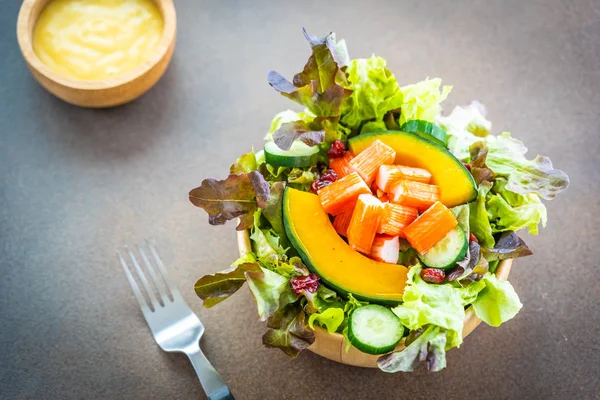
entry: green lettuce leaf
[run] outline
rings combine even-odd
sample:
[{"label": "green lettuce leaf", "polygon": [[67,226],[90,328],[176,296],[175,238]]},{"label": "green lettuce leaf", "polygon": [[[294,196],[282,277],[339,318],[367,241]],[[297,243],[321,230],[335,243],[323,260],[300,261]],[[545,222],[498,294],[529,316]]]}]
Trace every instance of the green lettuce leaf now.
[{"label": "green lettuce leaf", "polygon": [[445,330],[436,325],[430,325],[411,343],[406,348],[401,351],[388,354],[383,356],[378,359],[378,365],[381,370],[388,373],[403,372],[412,372],[418,365],[422,361],[426,361],[427,369],[432,372],[438,371],[446,367],[446,354],[445,350],[447,346],[447,336]]},{"label": "green lettuce leaf", "polygon": [[267,319],[267,323],[268,331],[262,336],[263,344],[267,347],[278,348],[289,356],[293,358],[297,357],[299,353],[309,347],[315,340],[314,333],[309,327],[306,321],[306,315],[302,308],[294,304],[290,304],[280,309]]},{"label": "green lettuce leaf", "polygon": [[469,221],[470,213],[470,209],[468,204],[464,204],[462,205],[456,206],[450,209],[450,210],[456,218],[459,226],[463,231],[468,238],[470,231]]},{"label": "green lettuce leaf", "polygon": [[479,293],[473,304],[476,315],[490,326],[497,327],[515,316],[522,307],[519,298],[511,284],[507,281],[498,280],[494,274],[486,274],[482,280],[485,284],[485,288]]},{"label": "green lettuce leaf", "polygon": [[441,79],[439,78],[423,80],[417,83],[401,87],[403,103],[401,109],[399,124],[401,127],[406,121],[413,120],[423,120],[431,122],[435,122],[436,118],[440,111],[440,103],[446,99],[453,87],[444,85],[440,91]]},{"label": "green lettuce leaf", "polygon": [[492,228],[488,216],[488,211],[486,207],[486,201],[487,195],[492,188],[492,184],[488,182],[483,182],[479,185],[477,199],[473,202],[469,203],[470,210],[469,215],[469,224],[471,233],[477,238],[481,246],[490,248],[494,246],[495,241],[492,235]]},{"label": "green lettuce leaf", "polygon": [[308,270],[299,257],[292,257],[288,259],[286,256],[281,256],[274,254],[269,255],[258,259],[260,266],[270,270],[288,279],[294,276],[308,275]]},{"label": "green lettuce leaf", "polygon": [[364,129],[360,132],[379,130],[385,130],[384,116],[388,111],[398,109],[403,103],[402,93],[394,74],[386,68],[386,61],[380,57],[373,56],[367,59],[356,59],[351,61],[347,69],[348,79],[352,93],[342,105],[342,114],[341,123],[353,130],[358,130],[364,121],[375,120],[378,124],[377,128]]},{"label": "green lettuce leaf", "polygon": [[345,316],[343,308],[330,307],[319,313],[315,313],[310,316],[308,322],[311,329],[315,329],[313,325],[315,322],[319,325],[326,328],[329,333],[335,333],[344,320]]},{"label": "green lettuce leaf", "polygon": [[386,122],[382,121],[371,121],[363,124],[360,131],[361,134],[365,133],[374,132],[378,132],[388,130]]},{"label": "green lettuce leaf", "polygon": [[344,308],[344,301],[340,298],[336,292],[328,288],[321,284],[318,289],[316,293],[304,292],[304,295],[308,301],[306,309],[309,314],[319,313],[323,312],[329,308]]},{"label": "green lettuce leaf", "polygon": [[201,278],[195,283],[194,288],[195,292],[203,301],[203,305],[206,309],[212,307],[228,298],[243,286],[246,281],[245,273],[252,271],[259,271],[261,267],[255,262],[246,262],[236,265],[236,268],[230,271],[217,273],[213,275],[206,275]]},{"label": "green lettuce leaf", "polygon": [[209,224],[214,225],[221,225],[232,219],[239,218],[238,231],[247,229],[252,226],[254,213],[259,208],[264,208],[270,193],[270,189],[262,174],[256,171],[245,174],[237,175],[230,175],[224,180],[218,180],[211,178],[203,180],[200,186],[191,190],[188,195],[192,204],[205,210],[209,216]]},{"label": "green lettuce leaf", "polygon": [[304,191],[309,191],[312,183],[317,177],[317,168],[306,169],[286,167],[275,167],[269,164],[264,163],[259,166],[259,172],[264,176],[267,181],[272,183],[285,181],[290,187]]},{"label": "green lettuce leaf", "polygon": [[288,279],[276,273],[262,267],[258,271],[254,270],[245,272],[247,282],[256,302],[259,316],[261,321],[265,321],[276,312],[287,305],[296,301],[299,297],[292,290]]},{"label": "green lettuce leaf", "polygon": [[230,167],[230,174],[238,175],[241,174],[246,174],[257,170],[259,165],[257,161],[256,155],[253,148],[249,153],[242,154]]},{"label": "green lettuce leaf", "polygon": [[309,323],[312,328],[315,323],[327,329],[330,333],[335,332],[343,332],[347,327],[349,315],[353,310],[369,303],[359,301],[350,293],[347,299],[343,299],[334,291],[321,284],[316,293],[305,292],[304,295],[308,301],[305,308],[306,312],[310,314]]},{"label": "green lettuce leaf", "polygon": [[346,302],[344,305],[344,309],[345,313],[349,315],[352,311],[359,307],[366,305],[370,304],[369,303],[365,301],[360,301],[355,298],[351,293],[348,293]]},{"label": "green lettuce leaf", "polygon": [[507,177],[506,189],[516,193],[523,194],[535,193],[546,199],[552,199],[559,193],[567,188],[569,184],[569,178],[563,171],[555,169],[548,157],[538,155],[532,160],[528,160],[525,156],[527,149],[522,142],[511,137],[510,133],[504,131],[501,135],[488,138],[489,152],[487,162],[488,166],[497,174]]},{"label": "green lettuce leaf", "polygon": [[463,288],[450,283],[436,285],[428,283],[422,280],[419,274],[421,266],[414,266],[409,270],[407,284],[403,296],[403,303],[391,309],[399,318],[401,323],[411,330],[416,330],[426,325],[435,325],[447,330],[449,348],[459,346],[462,342],[462,332],[465,315],[464,306],[469,303],[464,302],[473,298],[472,292],[483,287]]},{"label": "green lettuce leaf", "polygon": [[279,236],[281,244],[284,248],[289,246],[283,222],[283,196],[285,188],[285,182],[274,182],[270,188],[270,195],[262,212],[262,214],[267,220],[271,226],[272,230]]},{"label": "green lettuce leaf", "polygon": [[532,193],[525,195],[518,194],[505,189],[506,183],[504,179],[499,178],[496,181],[492,190],[488,195],[486,201],[486,205],[488,216],[493,233],[509,231],[515,231],[527,228],[530,234],[538,235],[538,227],[540,223],[545,227],[547,222],[547,212],[546,208],[537,195]]},{"label": "green lettuce leaf", "polygon": [[244,263],[254,263],[258,261],[258,260],[256,256],[253,252],[248,252],[243,255],[243,256],[238,258],[238,259],[230,266],[235,267]]},{"label": "green lettuce leaf", "polygon": [[287,181],[290,186],[294,188],[306,191],[310,190],[311,185],[313,181],[317,178],[317,174],[310,170],[304,170],[300,168],[292,168],[287,175]]},{"label": "green lettuce leaf", "polygon": [[[437,285],[425,283],[420,277],[421,266],[414,266],[409,272],[402,304],[392,309],[404,326],[417,333],[409,336],[408,346],[405,350],[384,356],[378,360],[380,368],[387,372],[411,371],[419,361],[427,360],[429,370],[437,371],[445,366],[444,350],[459,346],[462,342],[462,333],[465,314],[465,306],[472,303],[477,315],[488,324],[496,326],[515,316],[521,307],[519,300],[510,283],[498,280],[493,274],[486,273],[481,280],[470,282],[466,287],[454,282]],[[427,349],[431,352],[432,347],[436,347],[435,354],[428,354]],[[414,339],[423,330],[422,334]]]},{"label": "green lettuce leaf", "polygon": [[455,107],[453,111],[446,117],[439,115],[436,120],[438,125],[447,132],[448,140],[448,149],[460,160],[467,161],[470,155],[469,149],[472,144],[490,135],[492,127],[491,121],[486,118],[487,113],[484,106],[480,103],[474,100],[470,105],[461,107]]},{"label": "green lettuce leaf", "polygon": [[447,131],[449,136],[448,147],[459,159],[466,160],[469,156],[469,148],[474,142],[482,141],[487,145],[488,151],[486,164],[494,173],[507,179],[506,190],[521,194],[536,194],[546,199],[552,199],[559,193],[567,188],[569,184],[569,178],[563,171],[555,169],[548,157],[538,155],[532,160],[528,160],[525,156],[527,149],[522,142],[512,137],[510,133],[504,132],[497,136],[489,134],[492,125],[485,117],[485,112],[482,106],[477,103],[466,107],[456,107],[448,117],[438,117],[438,124]]},{"label": "green lettuce leaf", "polygon": [[259,258],[264,258],[273,255],[277,256],[285,254],[285,249],[279,245],[279,237],[274,234],[269,230],[254,229],[250,237],[252,244],[253,251],[256,253]]}]

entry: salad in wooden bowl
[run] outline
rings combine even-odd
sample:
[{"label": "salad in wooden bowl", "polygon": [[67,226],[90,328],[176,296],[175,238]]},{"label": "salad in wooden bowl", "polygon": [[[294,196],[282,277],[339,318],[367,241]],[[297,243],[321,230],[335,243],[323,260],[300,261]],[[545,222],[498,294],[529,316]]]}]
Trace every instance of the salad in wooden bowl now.
[{"label": "salad in wooden bowl", "polygon": [[262,150],[241,155],[232,166],[226,180],[206,179],[190,193],[190,201],[207,212],[213,226],[238,218],[240,257],[228,270],[199,278],[194,290],[209,308],[228,298],[247,282],[257,304],[259,318],[267,323],[263,345],[278,348],[293,358],[306,348],[336,361],[363,366],[377,366],[385,372],[411,371],[423,360],[431,372],[446,367],[446,351],[457,346],[482,321],[496,327],[515,316],[522,306],[507,278],[513,259],[533,254],[516,232],[524,228],[534,235],[547,218],[542,198],[550,200],[569,185],[567,174],[554,168],[547,157],[526,158],[526,147],[509,133],[493,134],[483,106],[476,102],[442,116],[439,109],[452,89],[433,78],[402,87],[381,57],[350,60],[344,40],[337,42],[333,33],[321,38],[304,33],[313,51],[307,63],[291,82],[276,72],[268,72],[268,83],[277,91],[305,108],[299,112],[287,110],[275,115]]}]

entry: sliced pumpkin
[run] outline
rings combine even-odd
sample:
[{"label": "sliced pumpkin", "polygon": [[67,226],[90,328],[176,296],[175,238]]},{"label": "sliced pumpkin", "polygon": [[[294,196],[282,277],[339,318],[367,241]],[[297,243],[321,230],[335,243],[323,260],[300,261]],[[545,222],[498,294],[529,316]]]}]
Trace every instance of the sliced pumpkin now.
[{"label": "sliced pumpkin", "polygon": [[316,195],[287,187],[284,195],[283,208],[283,216],[286,233],[292,244],[310,270],[320,276],[322,281],[331,288],[343,295],[351,293],[360,300],[383,304],[395,304],[401,301],[406,283],[408,269],[404,266],[385,263],[375,261],[353,250],[336,232]]}]

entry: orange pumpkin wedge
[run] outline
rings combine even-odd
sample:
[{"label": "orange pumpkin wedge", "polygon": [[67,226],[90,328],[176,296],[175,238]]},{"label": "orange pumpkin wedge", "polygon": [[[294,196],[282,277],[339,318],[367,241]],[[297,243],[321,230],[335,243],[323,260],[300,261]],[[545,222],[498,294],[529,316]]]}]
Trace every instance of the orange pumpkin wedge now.
[{"label": "orange pumpkin wedge", "polygon": [[318,195],[320,201],[326,212],[332,215],[337,215],[345,211],[352,210],[359,195],[364,194],[371,194],[370,189],[358,174],[354,172],[326,186],[319,190]]},{"label": "orange pumpkin wedge", "polygon": [[361,176],[367,184],[371,184],[374,180],[378,170],[382,165],[391,164],[393,163],[396,157],[396,151],[379,140],[376,140],[365,149],[353,158],[349,163],[350,168]]},{"label": "orange pumpkin wedge", "polygon": [[412,247],[415,248],[422,256],[438,242],[446,236],[446,234],[456,227],[458,223],[456,219],[450,210],[440,202],[438,201],[417,218],[416,220],[403,230],[404,235]]},{"label": "orange pumpkin wedge", "polygon": [[347,232],[347,237],[350,247],[365,254],[370,254],[372,244],[379,226],[383,213],[383,205],[381,201],[371,194],[361,194],[357,200]]},{"label": "orange pumpkin wedge", "polygon": [[317,195],[287,187],[285,191],[283,203],[283,219],[287,235],[291,243],[298,252],[303,261],[311,271],[319,275],[321,281],[333,289],[342,294],[352,293],[357,299],[380,304],[393,305],[402,300],[407,278],[408,269],[404,266],[378,262],[353,250],[334,229],[327,214],[321,206]]}]

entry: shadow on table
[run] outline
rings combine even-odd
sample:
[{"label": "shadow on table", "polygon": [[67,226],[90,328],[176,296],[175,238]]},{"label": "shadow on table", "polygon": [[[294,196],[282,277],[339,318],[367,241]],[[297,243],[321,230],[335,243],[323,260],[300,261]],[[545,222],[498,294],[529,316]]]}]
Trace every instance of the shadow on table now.
[{"label": "shadow on table", "polygon": [[39,121],[38,129],[42,129],[52,144],[56,144],[57,150],[67,152],[72,156],[100,162],[117,161],[147,151],[162,137],[170,133],[177,120],[174,110],[177,110],[177,95],[179,83],[177,76],[177,63],[175,57],[162,79],[149,91],[131,103],[109,109],[87,109],[68,104],[39,88],[40,93],[31,99]]}]

